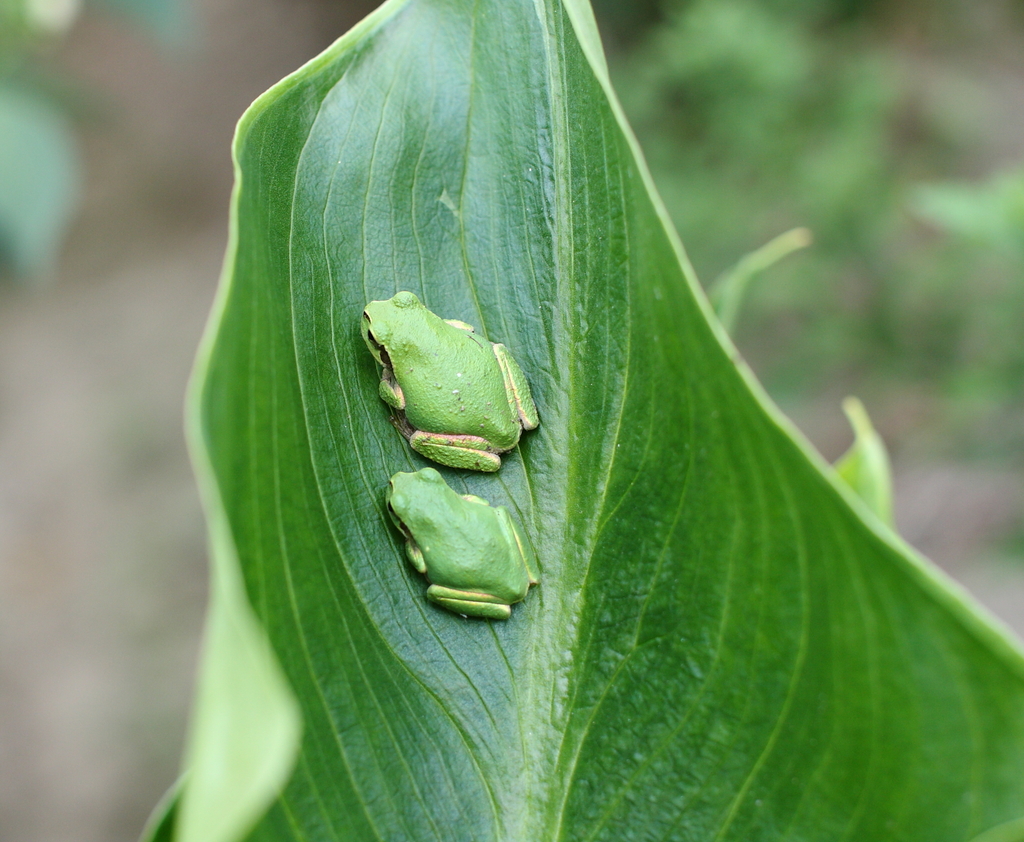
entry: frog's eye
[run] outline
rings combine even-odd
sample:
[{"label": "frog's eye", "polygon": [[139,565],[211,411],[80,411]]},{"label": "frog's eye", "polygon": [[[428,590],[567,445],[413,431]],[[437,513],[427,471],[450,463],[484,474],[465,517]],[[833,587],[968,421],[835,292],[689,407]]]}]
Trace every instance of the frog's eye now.
[{"label": "frog's eye", "polygon": [[420,303],[416,295],[408,291],[402,291],[397,293],[392,299],[394,306],[400,308],[408,308],[416,306]]},{"label": "frog's eye", "polygon": [[376,334],[380,332],[380,328],[375,332],[372,326],[372,319],[368,313],[364,311],[361,323],[361,333],[364,341],[378,363],[386,364],[384,357],[386,353],[382,342],[386,340],[386,337],[381,337]]},{"label": "frog's eye", "polygon": [[401,519],[395,510],[390,501],[386,503],[387,512],[388,516],[391,521],[400,531],[404,532],[404,526]]},{"label": "frog's eye", "polygon": [[[398,516],[393,504],[392,499],[392,494],[388,493],[386,500],[386,507],[389,514],[397,523],[399,521]],[[388,490],[393,492],[393,488]]]}]

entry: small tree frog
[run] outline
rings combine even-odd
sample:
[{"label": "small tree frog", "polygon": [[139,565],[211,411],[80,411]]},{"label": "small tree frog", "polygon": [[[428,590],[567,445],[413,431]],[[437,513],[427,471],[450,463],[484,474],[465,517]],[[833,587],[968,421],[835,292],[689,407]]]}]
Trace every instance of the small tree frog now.
[{"label": "small tree frog", "polygon": [[402,291],[389,300],[369,302],[362,315],[362,335],[373,356],[383,368],[379,389],[380,397],[396,411],[395,425],[420,455],[451,467],[494,472],[502,465],[499,454],[516,447],[523,429],[533,430],[540,421],[525,375],[504,345],[492,343],[477,334],[471,326],[455,320],[444,321],[426,308],[412,292]]},{"label": "small tree frog", "polygon": [[456,613],[494,619],[508,619],[511,613],[510,605],[524,599],[530,586],[537,583],[536,558],[531,546],[504,506],[493,506],[479,497],[459,494],[451,489],[436,470],[428,467],[414,473],[397,473],[390,480],[386,498],[388,513],[405,538],[407,555],[413,567],[431,582],[427,592],[428,599]]}]

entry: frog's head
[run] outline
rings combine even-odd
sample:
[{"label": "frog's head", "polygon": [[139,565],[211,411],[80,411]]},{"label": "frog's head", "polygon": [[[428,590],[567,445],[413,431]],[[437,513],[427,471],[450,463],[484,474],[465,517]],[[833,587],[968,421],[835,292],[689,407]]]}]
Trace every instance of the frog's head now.
[{"label": "frog's head", "polygon": [[407,521],[418,513],[429,508],[437,498],[438,493],[448,488],[440,473],[432,468],[428,467],[413,473],[396,473],[389,481],[386,496],[386,507],[390,517],[400,531],[408,535]]},{"label": "frog's head", "polygon": [[403,521],[399,509],[404,509],[404,500],[400,494],[396,496],[396,491],[395,487],[396,481],[404,474],[397,474],[389,481],[385,499],[386,507],[389,517],[398,529],[408,537],[408,530]]},{"label": "frog's head", "polygon": [[362,336],[371,353],[380,365],[388,365],[388,346],[395,335],[408,325],[414,312],[424,307],[414,293],[402,290],[388,300],[372,301],[367,304],[362,314],[361,327]]}]

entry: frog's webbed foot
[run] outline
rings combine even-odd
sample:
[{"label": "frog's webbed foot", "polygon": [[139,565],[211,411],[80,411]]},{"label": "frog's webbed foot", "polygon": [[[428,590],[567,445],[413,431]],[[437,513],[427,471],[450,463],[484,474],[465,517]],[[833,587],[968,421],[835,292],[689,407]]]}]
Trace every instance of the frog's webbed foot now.
[{"label": "frog's webbed foot", "polygon": [[488,472],[494,472],[500,468],[501,458],[490,450],[491,446],[484,438],[474,436],[433,433],[415,431],[409,438],[411,447],[417,452],[430,459],[450,467]]},{"label": "frog's webbed foot", "polygon": [[456,613],[477,617],[503,620],[509,618],[511,614],[511,607],[496,597],[483,593],[444,587],[437,585],[432,585],[428,588],[427,595],[429,600]]},{"label": "frog's webbed foot", "polygon": [[390,367],[384,366],[382,373],[382,377],[379,386],[379,396],[390,406],[398,410],[404,410],[405,406],[405,400],[404,395],[400,386],[394,378],[393,372]]},{"label": "frog's webbed foot", "polygon": [[529,384],[522,370],[505,346],[496,342],[492,346],[503,374],[506,392],[510,407],[518,416],[524,430],[534,430],[539,424],[539,415],[531,394]]}]

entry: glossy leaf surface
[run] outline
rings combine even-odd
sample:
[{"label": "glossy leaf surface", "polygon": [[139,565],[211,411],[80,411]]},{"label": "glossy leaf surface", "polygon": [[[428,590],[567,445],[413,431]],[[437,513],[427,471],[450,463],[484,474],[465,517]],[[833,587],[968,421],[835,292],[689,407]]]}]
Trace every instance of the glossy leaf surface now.
[{"label": "glossy leaf surface", "polygon": [[[193,405],[199,472],[224,510],[211,505],[217,571],[237,570],[301,710],[304,728],[298,759],[282,794],[252,832],[254,839],[423,840],[964,840],[1024,814],[1024,668],[1018,650],[887,532],[862,520],[863,505],[793,433],[745,372],[687,270],[612,99],[589,9],[579,0],[410,0],[389,3],[334,47],[260,98],[239,125],[233,238],[221,301]],[[512,509],[538,551],[541,582],[505,623],[464,619],[430,604],[383,512],[383,489],[391,474],[424,466],[392,427],[377,393],[378,372],[359,335],[363,304],[409,288],[442,317],[465,320],[512,351],[527,372],[542,420],[492,476],[441,469],[453,487]],[[191,754],[213,788],[249,774],[245,763],[223,766],[196,728]],[[227,649],[208,655],[204,676],[214,675]],[[192,778],[182,802],[203,798]]]}]

